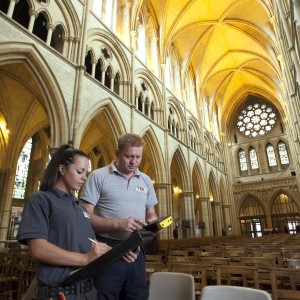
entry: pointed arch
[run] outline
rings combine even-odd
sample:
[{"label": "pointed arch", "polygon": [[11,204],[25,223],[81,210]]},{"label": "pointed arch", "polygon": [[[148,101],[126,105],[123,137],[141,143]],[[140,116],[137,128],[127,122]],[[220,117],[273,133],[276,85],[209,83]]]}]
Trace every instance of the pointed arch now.
[{"label": "pointed arch", "polygon": [[272,221],[273,227],[277,229],[278,232],[283,233],[296,233],[296,227],[300,221],[299,204],[299,200],[293,195],[288,191],[284,189],[280,189],[274,193],[270,199],[269,203],[270,207]]},{"label": "pointed arch", "polygon": [[265,205],[262,200],[257,197],[251,193],[247,193],[239,202],[238,214],[240,222],[241,229],[241,233],[249,235],[253,237],[258,237],[263,235],[263,230],[267,227],[266,220],[266,212],[267,210]]},{"label": "pointed arch", "polygon": [[217,180],[213,170],[212,169],[209,173],[208,181],[209,185],[210,201],[213,202],[216,198],[218,201],[219,197],[219,189],[217,184]]},{"label": "pointed arch", "polygon": [[286,190],[286,189],[281,188],[277,190],[270,196],[268,203],[268,208],[271,212],[272,210],[272,206],[274,201],[280,194],[284,194],[288,196],[297,206],[299,211],[300,211],[300,201],[298,201],[298,199],[290,190]]},{"label": "pointed arch", "polygon": [[243,202],[247,200],[247,198],[252,198],[259,203],[259,204],[262,208],[265,215],[268,210],[266,204],[259,198],[254,194],[250,192],[248,192],[240,198],[238,202],[236,207],[238,211],[239,212],[243,203]]},{"label": "pointed arch", "polygon": [[[174,153],[170,156],[172,157],[171,161],[171,170],[170,168],[171,178],[173,175],[174,179],[175,177],[180,180],[182,185],[181,188],[183,190],[189,190],[189,182],[188,180],[189,176],[188,167],[186,162],[185,157],[180,146],[174,151]],[[172,168],[173,165],[174,168]]]},{"label": "pointed arch", "polygon": [[[138,134],[143,137],[143,138],[146,143],[143,154],[143,159],[141,165],[145,173],[149,176],[156,182],[164,182],[166,177],[163,158],[162,152],[159,141],[151,125]],[[146,166],[147,163],[147,168]]]},{"label": "pointed arch", "polygon": [[229,189],[226,189],[226,182],[224,178],[222,177],[221,176],[220,183],[220,193],[221,197],[220,199],[223,205],[228,205],[231,203],[229,203],[227,191]]},{"label": "pointed arch", "polygon": [[[112,65],[112,67],[115,72],[120,71],[120,79],[124,81],[130,81],[132,80],[131,76],[131,72],[130,63],[126,54],[121,46],[108,32],[98,28],[93,28],[88,31],[87,38],[87,44],[94,49],[97,58],[102,57],[101,50],[104,46],[108,47],[113,59],[109,59],[108,63]],[[107,65],[104,66],[107,68]]]},{"label": "pointed arch", "polygon": [[[136,83],[138,79],[144,80],[148,84],[148,88],[149,88],[153,96],[155,105],[155,109],[161,109],[159,108],[163,107],[162,100],[162,95],[159,87],[156,80],[152,74],[148,72],[147,72],[143,69],[136,69],[134,75],[134,82]],[[140,90],[139,88],[136,89]]]},{"label": "pointed arch", "polygon": [[192,186],[194,202],[194,207],[196,219],[199,221],[201,219],[200,215],[202,215],[201,199],[205,197],[206,194],[207,196],[206,188],[203,171],[198,160],[194,162],[194,165],[192,171]]},{"label": "pointed arch", "polygon": [[[103,136],[105,133],[107,137],[112,138],[115,144],[111,146],[113,151],[117,143],[117,140],[120,135],[126,132],[125,125],[122,117],[120,113],[116,107],[112,99],[108,98],[110,99],[105,99],[93,106],[93,108],[86,111],[81,120],[78,126],[76,137],[76,142],[75,144],[84,146],[84,150],[88,153],[97,145]],[[106,122],[97,119],[97,116],[101,114],[105,117]],[[96,130],[99,134],[99,127],[100,131],[104,133],[94,136],[92,131]],[[105,127],[101,126],[103,123]]]},{"label": "pointed arch", "polygon": [[[204,174],[201,166],[198,160],[196,160],[192,169],[192,174],[193,190],[194,192],[199,192],[199,197],[205,197],[206,194],[207,196],[207,190],[204,178]],[[195,191],[194,186],[198,186],[198,190],[196,191]]]},{"label": "pointed arch", "polygon": [[[57,77],[53,72],[45,59],[34,45],[25,43],[21,44],[19,43],[9,42],[0,44],[0,70],[3,65],[16,64],[23,64],[23,68],[26,68],[34,78],[40,90],[41,97],[39,99],[46,110],[48,115],[51,135],[51,145],[55,147],[68,140],[68,131],[64,129],[69,127],[69,120],[66,106],[58,81]],[[20,78],[23,85],[30,89],[30,88],[27,84],[28,79]],[[25,143],[25,141],[21,143],[20,148]],[[26,140],[30,137],[29,135]]]}]

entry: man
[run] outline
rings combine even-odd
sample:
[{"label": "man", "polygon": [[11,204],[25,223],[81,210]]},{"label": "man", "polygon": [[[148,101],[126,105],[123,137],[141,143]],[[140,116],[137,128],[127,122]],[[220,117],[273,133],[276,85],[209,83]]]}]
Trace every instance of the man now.
[{"label": "man", "polygon": [[[153,221],[157,218],[154,207],[157,203],[157,199],[151,179],[145,174],[140,172],[138,168],[142,158],[144,143],[141,137],[135,134],[128,133],[121,136],[118,141],[118,148],[114,150],[118,160],[112,162],[110,166],[104,167],[91,172],[81,194],[82,203],[90,214],[91,222],[96,234],[98,240],[104,242],[113,247],[126,238],[134,231],[139,228],[147,222]],[[145,258],[143,253],[139,247],[137,249],[126,254],[123,258],[110,266],[102,273],[95,278],[95,285],[98,290],[98,299],[116,300],[120,299],[133,300],[144,300],[148,299],[148,289],[146,280],[145,265]]]}]

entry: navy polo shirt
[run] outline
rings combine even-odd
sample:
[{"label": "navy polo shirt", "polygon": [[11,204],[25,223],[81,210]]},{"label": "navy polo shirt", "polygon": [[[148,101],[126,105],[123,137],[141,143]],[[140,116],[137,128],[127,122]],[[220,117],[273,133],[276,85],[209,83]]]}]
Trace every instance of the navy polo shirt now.
[{"label": "navy polo shirt", "polygon": [[[27,244],[27,239],[44,239],[66,250],[81,253],[87,253],[92,247],[91,241],[87,238],[96,238],[90,223],[89,215],[83,206],[80,205],[77,200],[72,194],[68,194],[56,188],[49,191],[40,191],[35,193],[30,196],[24,208],[21,224],[18,233],[17,238],[20,243]],[[41,262],[36,262],[36,274],[38,281],[48,285],[57,285],[67,277],[72,270],[77,269],[69,267],[49,265]]]}]

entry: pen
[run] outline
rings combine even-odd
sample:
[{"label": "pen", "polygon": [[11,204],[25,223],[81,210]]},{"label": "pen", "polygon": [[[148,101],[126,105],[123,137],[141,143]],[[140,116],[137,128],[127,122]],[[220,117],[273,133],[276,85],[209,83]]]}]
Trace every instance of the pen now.
[{"label": "pen", "polygon": [[96,244],[97,244],[97,241],[90,238],[88,238],[89,240]]}]

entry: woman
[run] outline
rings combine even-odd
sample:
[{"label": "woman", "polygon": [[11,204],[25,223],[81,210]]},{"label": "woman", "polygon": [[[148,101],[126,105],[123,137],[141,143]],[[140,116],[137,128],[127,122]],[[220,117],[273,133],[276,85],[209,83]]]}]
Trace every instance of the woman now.
[{"label": "woman", "polygon": [[28,246],[32,256],[36,262],[36,275],[38,284],[37,299],[96,299],[97,295],[91,279],[69,286],[60,286],[61,282],[73,271],[88,264],[112,248],[103,243],[93,243],[90,239],[95,239],[95,235],[90,223],[89,214],[73,195],[73,191],[81,188],[87,179],[88,165],[88,156],[83,152],[68,145],[63,145],[54,154],[45,171],[39,192],[33,193],[29,198],[26,204],[22,215],[22,219],[17,238],[19,242]]}]

